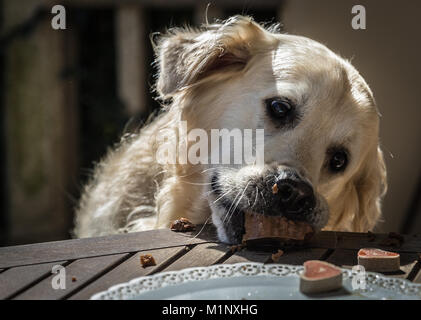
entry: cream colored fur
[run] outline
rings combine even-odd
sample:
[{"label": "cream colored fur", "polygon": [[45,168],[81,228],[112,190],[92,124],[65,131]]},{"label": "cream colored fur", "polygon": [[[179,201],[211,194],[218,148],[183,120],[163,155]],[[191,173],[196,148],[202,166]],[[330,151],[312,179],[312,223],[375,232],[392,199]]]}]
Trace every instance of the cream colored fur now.
[{"label": "cream colored fur", "polygon": [[[381,216],[380,201],[386,189],[386,171],[378,140],[379,118],[371,91],[363,79],[351,65],[322,45],[307,38],[277,33],[275,29],[265,29],[247,17],[236,16],[220,24],[207,25],[200,29],[172,29],[155,45],[159,68],[157,91],[162,99],[171,98],[172,102],[160,116],[129,139],[124,140],[117,149],[113,150],[99,163],[91,180],[86,187],[76,214],[75,236],[88,237],[168,227],[171,221],[180,217],[186,217],[194,223],[203,223],[211,217],[213,199],[209,192],[209,173],[214,169],[207,165],[159,165],[155,157],[158,145],[155,139],[161,129],[177,127],[181,120],[187,120],[188,129],[202,128],[208,131],[213,128],[257,128],[262,120],[269,135],[265,142],[265,161],[287,163],[301,170],[329,207],[329,219],[325,230],[366,231],[374,227]],[[304,117],[296,128],[286,133],[277,132],[261,110],[261,100],[279,94],[291,96],[303,106]],[[346,143],[352,155],[349,167],[342,176],[333,177],[324,171],[325,148],[332,143]],[[263,172],[264,168],[255,167],[256,172]]]}]

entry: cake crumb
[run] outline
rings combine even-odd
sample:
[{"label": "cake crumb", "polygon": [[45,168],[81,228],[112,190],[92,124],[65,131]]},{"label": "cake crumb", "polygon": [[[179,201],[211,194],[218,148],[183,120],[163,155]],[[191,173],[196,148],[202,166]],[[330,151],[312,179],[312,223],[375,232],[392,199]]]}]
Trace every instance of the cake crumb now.
[{"label": "cake crumb", "polygon": [[195,226],[191,221],[186,218],[182,218],[176,220],[172,222],[170,227],[171,231],[180,232],[194,231],[195,230]]},{"label": "cake crumb", "polygon": [[278,187],[276,183],[272,186],[272,192],[273,194],[277,194],[278,192]]},{"label": "cake crumb", "polygon": [[142,267],[155,266],[156,264],[155,260],[152,255],[148,254],[145,254],[140,256],[140,260]]},{"label": "cake crumb", "polygon": [[284,253],[284,251],[280,249],[279,248],[277,252],[272,254],[271,259],[272,257],[273,262],[277,262],[281,259],[280,258]]}]

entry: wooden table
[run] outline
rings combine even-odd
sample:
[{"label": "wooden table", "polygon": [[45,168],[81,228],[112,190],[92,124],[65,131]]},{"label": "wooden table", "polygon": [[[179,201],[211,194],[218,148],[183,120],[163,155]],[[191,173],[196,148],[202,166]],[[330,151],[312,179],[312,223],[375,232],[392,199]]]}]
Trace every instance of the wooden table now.
[{"label": "wooden table", "polygon": [[[159,272],[182,269],[187,267],[206,266],[223,263],[227,264],[252,261],[257,262],[272,263],[270,252],[246,250],[232,252],[231,247],[218,242],[213,226],[204,226],[200,232],[178,233],[167,230],[157,230],[135,233],[94,238],[78,239],[0,248],[0,299],[88,299],[94,294],[116,284],[128,281],[136,277],[155,274]],[[307,246],[297,249],[287,249],[278,263],[301,265],[305,261],[311,259],[324,260],[346,268],[357,264],[356,254],[361,247],[376,247],[401,253],[401,271],[387,275],[398,277],[421,283],[421,235],[404,236],[404,242],[397,246],[386,245],[388,234],[377,234],[330,232],[320,232]],[[66,289],[53,289],[51,284],[54,276],[51,269],[56,265],[64,266],[66,273]],[[140,263],[140,256],[147,253],[152,254],[156,261],[157,265],[143,268]]]}]

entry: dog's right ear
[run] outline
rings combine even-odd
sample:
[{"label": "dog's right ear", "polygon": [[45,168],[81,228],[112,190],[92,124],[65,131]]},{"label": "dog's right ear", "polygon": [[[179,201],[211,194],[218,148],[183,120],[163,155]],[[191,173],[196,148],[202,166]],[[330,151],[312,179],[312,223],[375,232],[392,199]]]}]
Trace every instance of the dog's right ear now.
[{"label": "dog's right ear", "polygon": [[[171,30],[168,35],[164,36],[160,39],[156,48],[157,61],[159,65],[159,73],[156,88],[161,98],[168,98],[178,91],[194,84],[218,72],[230,70],[237,71],[243,69],[255,52],[261,48],[268,48],[267,44],[275,43],[275,37],[268,31],[256,23],[250,17],[235,16],[220,24],[207,25],[203,31],[184,29]],[[266,45],[262,46],[264,41]]]}]

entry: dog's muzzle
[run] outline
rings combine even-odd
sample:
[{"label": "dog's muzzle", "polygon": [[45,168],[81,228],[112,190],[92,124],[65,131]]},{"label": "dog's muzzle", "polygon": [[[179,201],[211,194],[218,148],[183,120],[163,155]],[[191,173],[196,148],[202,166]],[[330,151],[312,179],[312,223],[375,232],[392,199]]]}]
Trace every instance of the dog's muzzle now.
[{"label": "dog's muzzle", "polygon": [[299,220],[303,219],[303,215],[310,213],[314,210],[316,204],[316,200],[312,186],[301,178],[294,170],[288,170],[287,172],[283,172],[276,180],[274,186],[272,187],[272,191],[278,199],[274,199],[281,213],[288,218],[294,220],[298,219]]},{"label": "dog's muzzle", "polygon": [[249,212],[271,216],[283,216],[290,220],[307,222],[316,230],[323,228],[327,222],[329,212],[326,200],[320,194],[316,194],[311,183],[295,169],[290,166],[270,166],[258,173],[243,168],[239,170],[233,169],[222,169],[212,174],[211,181],[211,195],[209,199],[209,203],[212,209],[212,220],[217,228],[220,241],[231,243],[240,243],[244,232],[244,213]]}]

